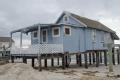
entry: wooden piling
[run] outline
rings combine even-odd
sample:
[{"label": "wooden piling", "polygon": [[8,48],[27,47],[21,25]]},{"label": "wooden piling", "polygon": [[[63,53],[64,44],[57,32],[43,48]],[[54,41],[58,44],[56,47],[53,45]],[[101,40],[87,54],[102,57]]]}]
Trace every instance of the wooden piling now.
[{"label": "wooden piling", "polygon": [[76,64],[80,63],[79,62],[79,58],[77,53],[76,55]]},{"label": "wooden piling", "polygon": [[86,70],[88,67],[87,55],[87,53],[84,53],[85,65]]},{"label": "wooden piling", "polygon": [[62,57],[62,69],[65,69],[65,54],[63,52]]},{"label": "wooden piling", "polygon": [[44,59],[44,65],[46,69],[47,67],[47,58]]},{"label": "wooden piling", "polygon": [[106,67],[107,65],[107,51],[104,51],[104,63]]},{"label": "wooden piling", "polygon": [[92,52],[93,63],[95,63],[95,52]]},{"label": "wooden piling", "polygon": [[112,60],[114,66],[115,64],[115,58],[114,47],[112,50]]},{"label": "wooden piling", "polygon": [[39,71],[42,71],[42,64],[41,60],[41,56],[42,55],[38,56],[38,62],[39,66],[38,67]]},{"label": "wooden piling", "polygon": [[57,59],[57,65],[59,65],[59,56]]},{"label": "wooden piling", "polygon": [[68,67],[68,56],[66,52],[65,55],[65,66]]},{"label": "wooden piling", "polygon": [[99,52],[98,51],[94,52],[96,53],[96,67],[99,67]]},{"label": "wooden piling", "polygon": [[117,50],[117,61],[119,65],[120,63],[120,59],[119,50]]},{"label": "wooden piling", "polygon": [[89,54],[89,65],[93,64],[91,62],[91,51]]},{"label": "wooden piling", "polygon": [[11,60],[11,62],[14,63],[14,57],[12,55]]},{"label": "wooden piling", "polygon": [[32,67],[34,67],[34,58],[32,58]]},{"label": "wooden piling", "polygon": [[24,56],[23,59],[23,63],[27,63],[27,60]]},{"label": "wooden piling", "polygon": [[79,57],[79,66],[82,66],[82,54],[80,52]]},{"label": "wooden piling", "polygon": [[54,64],[54,58],[52,56],[51,61],[51,65],[53,68]]},{"label": "wooden piling", "polygon": [[100,63],[102,63],[102,52],[99,53],[100,55],[99,59],[100,57]]}]

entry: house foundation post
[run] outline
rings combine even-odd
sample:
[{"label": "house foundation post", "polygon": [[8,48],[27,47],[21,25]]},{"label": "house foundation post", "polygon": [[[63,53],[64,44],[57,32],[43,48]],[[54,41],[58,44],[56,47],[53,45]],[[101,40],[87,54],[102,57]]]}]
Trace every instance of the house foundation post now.
[{"label": "house foundation post", "polygon": [[94,52],[96,53],[96,67],[99,67],[99,52],[98,51]]},{"label": "house foundation post", "polygon": [[79,62],[78,52],[76,55],[76,64],[80,63]]},{"label": "house foundation post", "polygon": [[95,63],[95,52],[92,52],[93,64]]},{"label": "house foundation post", "polygon": [[99,55],[100,53],[100,63],[102,63],[102,52],[100,51]]},{"label": "house foundation post", "polygon": [[38,59],[39,66],[38,67],[39,71],[42,71],[42,66],[41,55],[40,55]]},{"label": "house foundation post", "polygon": [[107,65],[107,51],[104,51],[104,63],[106,67]]},{"label": "house foundation post", "polygon": [[63,52],[62,59],[62,69],[65,69],[65,54]]},{"label": "house foundation post", "polygon": [[52,53],[51,64],[52,68],[54,65],[54,58]]},{"label": "house foundation post", "polygon": [[59,65],[59,56],[58,54],[57,61],[57,65]]},{"label": "house foundation post", "polygon": [[89,52],[89,65],[93,64],[91,62],[91,52]]},{"label": "house foundation post", "polygon": [[23,63],[26,63],[27,65],[27,60],[24,56],[23,58]]},{"label": "house foundation post", "polygon": [[112,48],[112,60],[114,66],[115,64],[115,57],[114,48]]},{"label": "house foundation post", "polygon": [[79,53],[79,66],[82,66],[82,55],[83,54]]},{"label": "house foundation post", "polygon": [[25,58],[25,62],[27,65],[27,58]]},{"label": "house foundation post", "polygon": [[86,70],[88,67],[87,55],[87,53],[84,53],[85,65]]},{"label": "house foundation post", "polygon": [[120,63],[120,57],[119,50],[117,50],[117,59],[119,65]]},{"label": "house foundation post", "polygon": [[11,62],[14,63],[14,58],[15,57],[11,56]]},{"label": "house foundation post", "polygon": [[32,58],[32,66],[34,69],[34,58]]},{"label": "house foundation post", "polygon": [[65,52],[65,58],[66,60],[65,61],[66,67],[69,67],[70,60],[69,56],[69,52]]},{"label": "house foundation post", "polygon": [[44,59],[44,65],[46,69],[47,67],[47,58]]}]

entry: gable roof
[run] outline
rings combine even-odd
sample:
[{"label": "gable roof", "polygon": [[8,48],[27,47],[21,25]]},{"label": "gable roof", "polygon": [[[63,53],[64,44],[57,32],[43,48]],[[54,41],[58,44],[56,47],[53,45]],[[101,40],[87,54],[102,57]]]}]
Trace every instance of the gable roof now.
[{"label": "gable roof", "polygon": [[[9,42],[11,38],[9,37],[0,37],[0,42]],[[12,42],[15,42],[13,40],[12,38]]]},{"label": "gable roof", "polygon": [[72,16],[76,18],[78,20],[82,22],[87,25],[87,27],[93,28],[105,31],[113,33],[114,33],[116,32],[112,30],[103,24],[97,21],[89,19],[88,18],[76,15],[77,14],[70,13],[71,15]]},{"label": "gable roof", "polygon": [[117,33],[103,24],[97,21],[89,19],[85,17],[80,16],[69,12],[64,11],[66,12],[63,12],[61,16],[59,18],[56,23],[58,23],[58,22],[61,18],[64,14],[65,16],[65,14],[73,17],[79,21],[85,24],[85,26],[86,24],[88,28],[92,28],[104,31],[109,32],[111,33],[114,38],[114,39],[118,40],[120,38],[115,34]]}]

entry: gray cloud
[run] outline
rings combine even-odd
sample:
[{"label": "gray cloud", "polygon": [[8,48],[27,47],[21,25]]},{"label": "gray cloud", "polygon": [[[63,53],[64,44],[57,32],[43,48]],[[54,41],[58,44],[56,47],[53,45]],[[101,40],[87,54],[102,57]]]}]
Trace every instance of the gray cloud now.
[{"label": "gray cloud", "polygon": [[83,16],[93,19],[98,20],[101,22],[102,22],[110,28],[116,31],[120,38],[120,31],[119,33],[120,27],[120,12],[119,7],[120,0],[0,0],[0,36],[8,36],[10,31],[31,25],[38,23],[54,23],[59,16],[62,12],[63,11],[69,11],[77,14]]}]

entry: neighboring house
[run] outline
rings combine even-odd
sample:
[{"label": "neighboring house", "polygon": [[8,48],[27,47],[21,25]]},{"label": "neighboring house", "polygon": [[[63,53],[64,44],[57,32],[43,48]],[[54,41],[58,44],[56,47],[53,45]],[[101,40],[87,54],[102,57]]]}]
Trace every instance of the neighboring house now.
[{"label": "neighboring house", "polygon": [[[0,50],[3,50],[4,47],[5,49],[9,47],[10,41],[11,38],[9,37],[0,37]],[[12,38],[12,43],[14,46],[14,42]]]},{"label": "neighboring house", "polygon": [[[119,39],[115,32],[107,27],[101,23],[97,21],[93,20],[83,17],[77,15],[69,12],[63,12],[56,22],[55,24],[36,24],[32,26],[25,28],[17,30],[11,32],[11,34],[16,32],[31,33],[31,44],[33,45],[38,44],[40,37],[40,44],[63,44],[63,50],[65,51],[69,51],[70,53],[79,52],[77,51],[84,52],[90,50],[105,50],[107,49],[106,44],[108,42],[110,42],[114,44],[114,40],[118,40]],[[40,35],[38,32],[39,26],[40,28]]]}]

